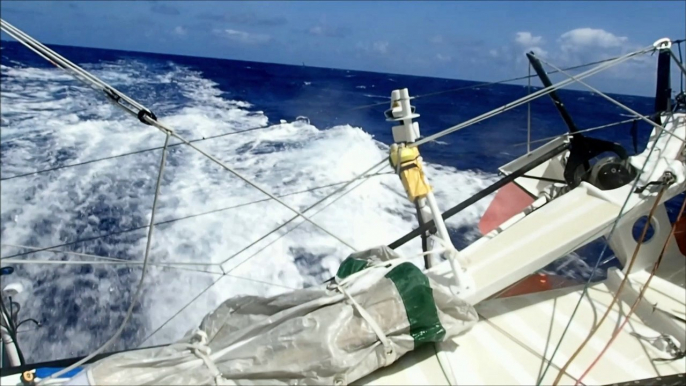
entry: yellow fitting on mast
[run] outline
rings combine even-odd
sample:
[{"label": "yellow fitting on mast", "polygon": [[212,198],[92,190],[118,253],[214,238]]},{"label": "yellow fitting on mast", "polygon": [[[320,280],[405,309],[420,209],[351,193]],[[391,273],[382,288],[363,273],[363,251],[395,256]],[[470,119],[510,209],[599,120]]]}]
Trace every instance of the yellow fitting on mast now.
[{"label": "yellow fitting on mast", "polygon": [[398,173],[404,187],[409,200],[413,202],[418,198],[424,198],[427,194],[431,192],[431,187],[426,181],[421,160],[419,151],[417,147],[408,148],[403,145],[399,146],[397,144],[393,144],[390,149],[389,154],[390,162],[393,167]]}]

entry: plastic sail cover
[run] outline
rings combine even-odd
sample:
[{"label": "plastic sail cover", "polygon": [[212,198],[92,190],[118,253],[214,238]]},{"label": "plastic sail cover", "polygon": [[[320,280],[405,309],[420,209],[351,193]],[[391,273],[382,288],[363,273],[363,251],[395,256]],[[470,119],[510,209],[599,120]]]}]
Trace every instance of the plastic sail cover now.
[{"label": "plastic sail cover", "polygon": [[92,385],[170,384],[181,385],[213,384],[262,385],[280,385],[347,384],[390,364],[398,358],[422,344],[446,340],[468,330],[478,319],[475,308],[451,294],[447,288],[438,285],[409,262],[382,265],[377,263],[399,257],[394,251],[384,246],[350,255],[339,268],[335,282],[350,276],[343,285],[345,290],[381,329],[392,349],[392,355],[352,301],[333,285],[297,290],[273,297],[239,296],[227,300],[203,319],[198,329],[190,332],[178,342],[165,347],[138,350],[116,354],[92,364],[71,381],[74,385],[86,381]]}]

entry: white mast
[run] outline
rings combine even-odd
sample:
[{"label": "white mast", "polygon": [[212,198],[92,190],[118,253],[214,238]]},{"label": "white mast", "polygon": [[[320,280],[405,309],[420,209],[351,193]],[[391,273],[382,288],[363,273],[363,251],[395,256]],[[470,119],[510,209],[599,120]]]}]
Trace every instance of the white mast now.
[{"label": "white mast", "polygon": [[[426,223],[433,220],[439,237],[432,237],[448,250],[446,253],[452,269],[456,286],[456,295],[463,295],[470,287],[465,273],[457,260],[458,253],[451,241],[448,231],[433,193],[423,168],[422,158],[416,146],[406,146],[413,143],[420,137],[419,124],[412,119],[419,117],[411,103],[408,88],[391,91],[391,108],[386,112],[387,120],[402,123],[392,128],[394,143],[390,148],[389,152],[391,164],[399,175],[410,201],[416,204],[418,209],[417,217],[421,224]],[[429,255],[428,262],[429,267],[437,265],[440,261],[436,253]]]}]

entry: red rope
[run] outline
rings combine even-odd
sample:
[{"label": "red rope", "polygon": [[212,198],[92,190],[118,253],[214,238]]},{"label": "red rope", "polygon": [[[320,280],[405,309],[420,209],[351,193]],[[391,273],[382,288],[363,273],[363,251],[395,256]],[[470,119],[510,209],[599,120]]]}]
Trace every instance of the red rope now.
[{"label": "red rope", "polygon": [[[607,309],[598,322],[591,330],[589,334],[570,357],[559,371],[557,376],[553,382],[553,386],[557,386],[561,380],[562,376],[566,373],[568,368],[578,355],[599,329],[611,312],[613,307],[618,300],[621,293],[629,277],[625,276],[620,283],[615,294],[607,308]],[[651,222],[656,210],[658,207],[662,196],[667,186],[663,186],[659,191],[652,206],[647,219],[637,243],[631,258],[626,266],[626,271],[631,272],[642,244],[644,240]]]},{"label": "red rope", "polygon": [[663,246],[660,254],[654,265],[649,277],[640,292],[619,328],[614,331],[610,339],[603,349],[591,364],[577,380],[575,386],[578,386],[582,380],[598,362],[622,330],[639,304],[642,298],[657,270],[660,264],[671,239],[674,235],[677,223],[682,217],[686,203],[686,197],[683,202],[679,213],[676,220],[672,226],[671,231]]}]

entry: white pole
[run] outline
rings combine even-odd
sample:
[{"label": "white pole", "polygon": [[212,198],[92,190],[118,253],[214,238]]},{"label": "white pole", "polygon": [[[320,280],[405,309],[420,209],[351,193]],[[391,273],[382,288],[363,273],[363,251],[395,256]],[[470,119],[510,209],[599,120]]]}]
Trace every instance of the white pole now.
[{"label": "white pole", "polygon": [[[0,326],[0,333],[2,337],[3,344],[5,353],[7,357],[10,367],[20,366],[21,362],[19,358],[19,354],[14,341],[8,331],[4,326]],[[5,320],[7,319],[5,315],[2,316]]]}]

